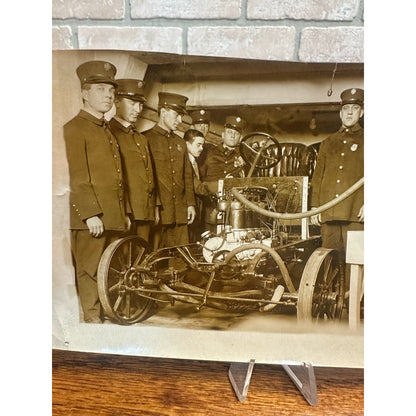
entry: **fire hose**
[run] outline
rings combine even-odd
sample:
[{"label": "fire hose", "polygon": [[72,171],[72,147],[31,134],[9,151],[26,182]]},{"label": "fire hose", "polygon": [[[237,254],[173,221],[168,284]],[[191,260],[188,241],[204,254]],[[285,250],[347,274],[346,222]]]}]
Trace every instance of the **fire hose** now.
[{"label": "fire hose", "polygon": [[355,192],[364,185],[364,178],[361,178],[354,184],[344,192],[336,198],[318,207],[311,210],[299,213],[280,213],[269,211],[259,206],[245,198],[242,194],[238,189],[247,189],[245,188],[232,188],[231,192],[234,197],[246,206],[259,214],[273,218],[282,219],[299,219],[309,217],[316,215],[333,207],[341,202]]}]

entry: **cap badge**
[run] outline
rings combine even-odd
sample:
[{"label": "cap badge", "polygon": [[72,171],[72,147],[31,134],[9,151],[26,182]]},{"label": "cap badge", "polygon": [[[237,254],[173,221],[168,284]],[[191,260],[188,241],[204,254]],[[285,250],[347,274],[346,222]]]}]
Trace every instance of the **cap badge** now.
[{"label": "cap badge", "polygon": [[143,86],[143,82],[141,81],[140,80],[137,84],[138,88],[142,88]]},{"label": "cap badge", "polygon": [[235,160],[234,161],[234,167],[236,168],[244,166],[245,163],[242,157],[240,155],[238,158],[237,156]]},{"label": "cap badge", "polygon": [[203,115],[205,114],[205,110],[200,110],[200,114]]},{"label": "cap badge", "polygon": [[350,148],[351,151],[355,152],[358,148],[358,144],[353,144]]},{"label": "cap badge", "polygon": [[239,118],[238,116],[236,119],[237,122],[240,122],[241,120],[240,116]]},{"label": "cap badge", "polygon": [[107,71],[110,71],[111,69],[111,65],[109,63],[105,63],[104,65],[104,69]]},{"label": "cap badge", "polygon": [[356,90],[354,87],[352,90],[351,88],[351,93],[352,95],[356,94]]}]

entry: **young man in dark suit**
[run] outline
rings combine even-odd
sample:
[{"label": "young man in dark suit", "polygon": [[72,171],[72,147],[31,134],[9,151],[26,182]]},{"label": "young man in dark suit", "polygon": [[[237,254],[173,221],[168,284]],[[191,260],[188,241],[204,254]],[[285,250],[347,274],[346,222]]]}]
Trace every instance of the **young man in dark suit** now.
[{"label": "young man in dark suit", "polygon": [[193,242],[200,241],[201,235],[205,231],[205,225],[202,217],[203,199],[210,197],[211,193],[209,192],[207,184],[201,181],[198,163],[198,159],[202,152],[205,142],[204,135],[201,131],[194,129],[190,129],[185,132],[184,137],[186,144],[189,158],[193,171],[194,190],[196,198],[196,217],[193,223],[189,225],[189,231],[190,241]]}]

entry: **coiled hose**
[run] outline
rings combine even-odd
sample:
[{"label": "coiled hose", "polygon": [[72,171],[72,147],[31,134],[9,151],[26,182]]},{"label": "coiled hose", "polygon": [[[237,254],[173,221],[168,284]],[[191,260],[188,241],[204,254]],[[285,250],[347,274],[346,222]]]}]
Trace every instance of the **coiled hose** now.
[{"label": "coiled hose", "polygon": [[269,211],[265,209],[260,207],[254,203],[250,201],[242,195],[238,188],[232,188],[231,192],[234,197],[246,206],[259,214],[273,218],[282,219],[299,219],[309,217],[316,215],[333,207],[341,202],[355,192],[364,185],[364,178],[361,178],[354,184],[344,192],[336,198],[328,202],[321,206],[311,210],[299,213],[280,213]]}]

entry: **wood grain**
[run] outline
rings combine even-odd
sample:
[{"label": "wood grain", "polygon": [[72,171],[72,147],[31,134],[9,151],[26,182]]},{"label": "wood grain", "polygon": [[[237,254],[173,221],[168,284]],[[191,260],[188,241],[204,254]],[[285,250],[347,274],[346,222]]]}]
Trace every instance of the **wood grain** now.
[{"label": "wood grain", "polygon": [[318,392],[318,406],[312,408],[304,399],[281,366],[255,364],[246,401],[238,402],[228,378],[229,363],[151,358],[75,352],[54,350],[52,354],[52,405],[53,415],[112,416],[128,416],[147,415],[151,416],[196,415],[283,415],[358,416],[364,414],[364,371],[359,369],[315,368]]}]

